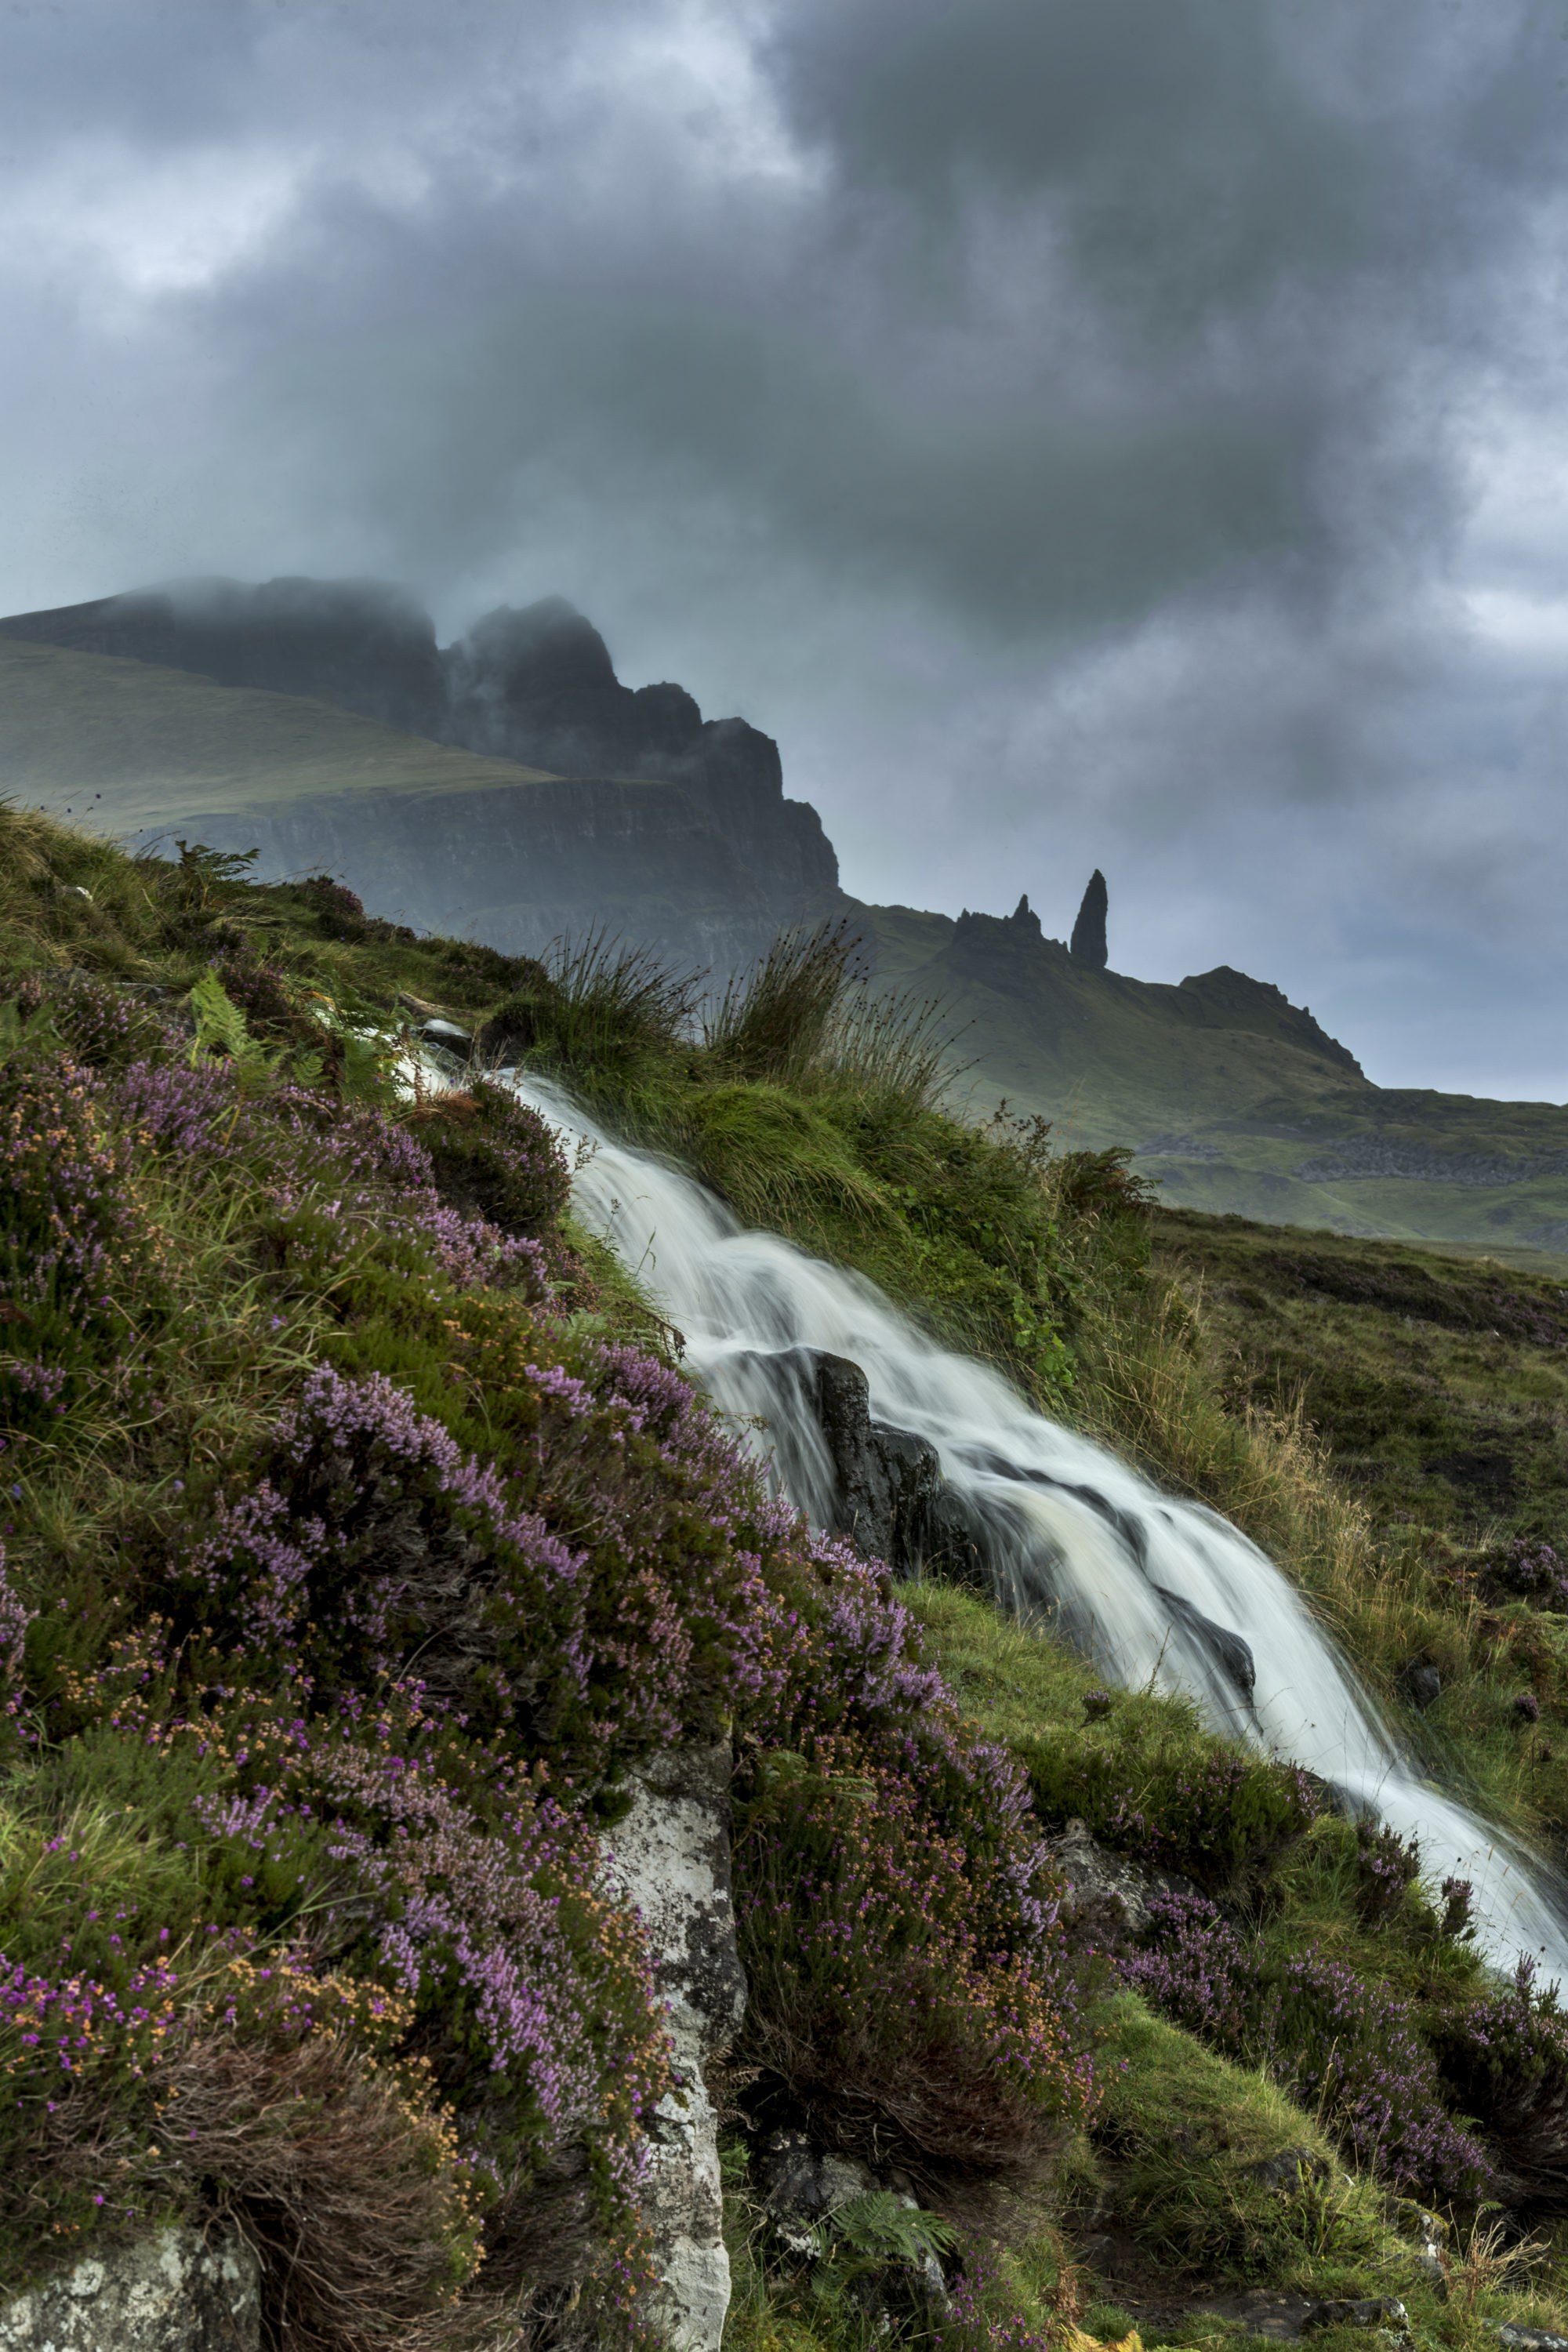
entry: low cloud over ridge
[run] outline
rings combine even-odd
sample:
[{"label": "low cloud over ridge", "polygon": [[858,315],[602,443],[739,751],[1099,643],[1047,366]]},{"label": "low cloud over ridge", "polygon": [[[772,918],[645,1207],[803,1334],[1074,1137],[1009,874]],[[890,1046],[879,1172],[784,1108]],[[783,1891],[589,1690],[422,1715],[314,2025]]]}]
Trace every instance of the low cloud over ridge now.
[{"label": "low cloud over ridge", "polygon": [[1111,882],[1110,961],[1150,977],[1241,963],[1305,998],[1383,1080],[1568,1096],[1562,1019],[1563,556],[1568,479],[1552,434],[1564,324],[1557,268],[1568,50],[1562,10],[1500,0],[791,0],[778,6],[380,1],[139,7],[69,0],[55,14],[11,17],[1,41],[8,541],[0,608],[58,604],[185,572],[378,573],[407,582],[457,627],[492,603],[564,593],[605,629],[623,677],[674,677],[781,738],[791,791],[816,800],[863,896],[1009,907],[1020,885],[1064,933],[1093,865]]}]

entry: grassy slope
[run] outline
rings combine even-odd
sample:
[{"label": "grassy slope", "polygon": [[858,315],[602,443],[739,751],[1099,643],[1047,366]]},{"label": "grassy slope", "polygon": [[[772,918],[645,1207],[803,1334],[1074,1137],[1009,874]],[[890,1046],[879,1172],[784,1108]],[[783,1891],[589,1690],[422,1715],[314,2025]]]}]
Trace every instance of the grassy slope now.
[{"label": "grassy slope", "polygon": [[[1228,1229],[1186,1220],[1164,1281],[1143,1278],[1112,1192],[1072,1194],[1026,1152],[967,1139],[934,1116],[870,1115],[866,1093],[801,1067],[748,1076],[742,1054],[707,1059],[626,1045],[626,1004],[554,1044],[570,1074],[645,1130],[676,1142],[744,1209],[886,1278],[938,1326],[990,1351],[1047,1398],[1060,1394],[1061,1361],[1018,1324],[1017,1300],[1060,1314],[1079,1354],[1073,1409],[1171,1478],[1235,1511],[1338,1613],[1363,1665],[1386,1678],[1389,1642],[1354,1612],[1379,1591],[1379,1536],[1298,1439],[1239,1421],[1222,1388],[1229,1327],[1183,1302],[1197,1244],[1228,1242]],[[1082,2151],[1054,2226],[1079,2231],[1110,2210],[1148,2261],[1198,2260],[1208,2269],[1382,2290],[1393,2248],[1356,2212],[1326,2220],[1236,2192],[1234,2156],[1313,2143],[1314,2126],[1268,2086],[1126,2006],[1106,2021],[1113,2052],[1127,2061],[1100,2146]],[[146,879],[115,854],[77,838],[52,837],[42,870],[7,875],[0,930],[9,963],[76,967],[180,989],[191,984],[226,934],[263,946],[299,985],[325,984],[346,1004],[416,1003],[472,1023],[526,976],[487,950],[324,920],[299,890],[216,891],[208,917],[173,942],[146,919]],[[962,1596],[931,1591],[918,1597],[934,1647],[969,1706],[1042,1771],[1092,1745],[1080,1717],[1087,1668]],[[1338,1825],[1314,1838],[1281,1882],[1280,1935],[1313,1924],[1376,1970],[1399,1954],[1358,1947]],[[1486,1765],[1507,1729],[1479,1653],[1471,1678],[1499,1719],[1448,1727],[1450,1753],[1521,1820],[1540,1819],[1542,1804]],[[1146,1719],[1173,1762],[1215,1747],[1181,1710],[1144,1700],[1105,1739]],[[1446,1639],[1466,1636],[1467,1613],[1438,1579],[1416,1596]],[[771,2303],[736,2332],[763,2352],[790,2333]],[[1468,2329],[1425,2304],[1423,2321],[1460,2341]],[[837,2321],[802,2323],[808,2341],[841,2342]],[[1174,2105],[1191,2111],[1179,2150],[1163,2126]],[[57,893],[59,883],[89,890],[91,900]],[[1366,1253],[1341,1243],[1347,1264]]]},{"label": "grassy slope", "polygon": [[[999,946],[984,971],[958,957],[950,919],[900,908],[873,908],[879,982],[943,997],[973,1064],[963,1084],[972,1105],[986,1109],[1003,1094],[1016,1109],[1046,1116],[1075,1143],[1130,1143],[1173,1204],[1363,1234],[1466,1242],[1490,1248],[1554,1246],[1568,1237],[1568,1174],[1547,1172],[1504,1183],[1472,1181],[1477,1171],[1453,1163],[1491,1156],[1521,1160],[1568,1152],[1568,1108],[1377,1088],[1306,1045],[1272,1005],[1248,1008],[1245,1025],[1226,1026],[1226,1008],[1193,992],[1093,972],[1039,950]],[[1398,1164],[1435,1173],[1299,1175],[1303,1164],[1355,1165],[1346,1145],[1393,1150]]]},{"label": "grassy slope", "polygon": [[204,815],[249,811],[356,789],[437,794],[540,781],[542,772],[489,760],[383,727],[369,719],[309,698],[224,686],[189,674],[136,662],[0,639],[0,771],[7,793],[106,830],[131,832]]}]

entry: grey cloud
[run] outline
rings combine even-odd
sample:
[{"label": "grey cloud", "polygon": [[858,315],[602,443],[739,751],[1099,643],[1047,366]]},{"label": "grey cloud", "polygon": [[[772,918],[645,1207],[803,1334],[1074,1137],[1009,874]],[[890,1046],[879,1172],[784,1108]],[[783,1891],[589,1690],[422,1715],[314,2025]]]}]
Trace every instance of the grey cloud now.
[{"label": "grey cloud", "polygon": [[[71,0],[0,26],[0,305],[8,528],[0,599],[15,609],[189,572],[388,573],[432,601],[448,631],[489,604],[563,591],[599,619],[631,681],[669,675],[782,736],[793,786],[818,799],[855,888],[937,904],[1013,903],[1022,857],[1070,913],[1092,865],[1110,876],[1113,954],[1152,972],[1249,959],[1325,1011],[1338,973],[1358,1018],[1399,994],[1388,967],[1438,974],[1385,1066],[1431,1067],[1444,1005],[1540,1003],[1550,961],[1540,911],[1568,877],[1542,784],[1561,736],[1546,678],[1465,635],[1445,600],[1479,562],[1550,595],[1563,537],[1540,523],[1527,467],[1480,542],[1466,537],[1474,455],[1514,377],[1543,442],[1564,338],[1546,223],[1563,198],[1564,14],[1552,0],[582,0],[569,10],[537,0]],[[1532,1009],[1519,1052],[1551,1060],[1556,1032]]]}]

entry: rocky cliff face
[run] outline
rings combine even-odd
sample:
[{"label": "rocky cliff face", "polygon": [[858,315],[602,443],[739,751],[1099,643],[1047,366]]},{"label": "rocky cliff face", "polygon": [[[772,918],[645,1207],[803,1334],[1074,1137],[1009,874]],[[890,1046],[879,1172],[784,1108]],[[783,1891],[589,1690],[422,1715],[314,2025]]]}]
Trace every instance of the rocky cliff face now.
[{"label": "rocky cliff face", "polygon": [[540,954],[563,937],[578,942],[595,931],[644,942],[670,961],[727,972],[763,954],[782,923],[811,918],[812,899],[774,888],[718,833],[696,797],[676,784],[584,779],[475,790],[379,794],[373,789],[288,803],[268,814],[199,814],[184,819],[182,828],[218,850],[258,849],[258,879],[322,869],[342,876],[369,908],[422,929],[481,940],[509,954]]},{"label": "rocky cliff face", "polygon": [[264,872],[324,864],[342,872],[366,901],[432,927],[470,929],[508,950],[534,949],[566,929],[601,923],[725,966],[760,952],[780,925],[816,919],[839,906],[837,860],[814,808],[785,798],[777,744],[739,718],[706,721],[694,699],[678,685],[623,686],[599,631],[560,598],[490,613],[452,646],[439,648],[431,619],[402,590],[382,583],[280,579],[258,587],[224,580],[195,581],[0,620],[3,636],[185,670],[224,685],[311,698],[458,747],[583,782],[575,793],[531,796],[502,816],[446,802],[438,812],[379,805],[372,790],[270,814],[260,806],[237,820],[203,819],[203,836],[217,846],[262,846]]}]

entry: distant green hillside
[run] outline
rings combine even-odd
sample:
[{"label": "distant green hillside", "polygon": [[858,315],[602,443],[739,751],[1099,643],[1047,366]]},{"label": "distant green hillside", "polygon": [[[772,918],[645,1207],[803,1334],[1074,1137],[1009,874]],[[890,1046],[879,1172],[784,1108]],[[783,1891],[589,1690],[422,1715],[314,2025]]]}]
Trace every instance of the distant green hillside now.
[{"label": "distant green hillside", "polygon": [[1568,1108],[1376,1087],[1348,1052],[1276,989],[1224,967],[1175,986],[1141,982],[1078,964],[1024,906],[1012,918],[948,917],[896,907],[867,908],[879,984],[942,1000],[969,1066],[960,1085],[973,1112],[988,1114],[1003,1097],[1013,1113],[1044,1116],[1078,1144],[1129,1146],[1171,1204],[1284,1223],[1482,1247],[1502,1256],[1568,1248]]},{"label": "distant green hillside", "polygon": [[541,781],[544,772],[477,756],[305,698],[230,687],[151,664],[0,639],[0,790],[19,800],[127,833],[220,812],[235,815],[359,789],[424,793],[477,790]]}]

